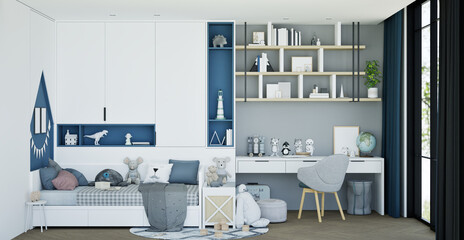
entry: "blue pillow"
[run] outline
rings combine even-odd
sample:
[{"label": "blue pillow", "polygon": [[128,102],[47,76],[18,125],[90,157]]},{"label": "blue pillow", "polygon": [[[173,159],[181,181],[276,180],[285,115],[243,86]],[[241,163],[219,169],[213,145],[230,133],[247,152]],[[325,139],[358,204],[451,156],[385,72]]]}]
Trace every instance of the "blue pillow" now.
[{"label": "blue pillow", "polygon": [[187,161],[179,160],[169,160],[169,163],[172,163],[173,165],[170,176],[169,181],[169,183],[177,183],[194,184],[198,184],[197,179],[199,164],[199,160],[185,160]]},{"label": "blue pillow", "polygon": [[88,186],[88,181],[82,173],[77,170],[76,170],[72,168],[67,168],[63,170],[65,170],[71,173],[75,176],[78,181],[79,186]]},{"label": "blue pillow", "polygon": [[58,174],[58,170],[57,172],[56,169],[52,167],[47,167],[43,168],[40,168],[39,173],[40,173],[40,177],[43,188],[43,189],[48,190],[54,190],[55,188],[52,182],[52,180],[56,178]]}]

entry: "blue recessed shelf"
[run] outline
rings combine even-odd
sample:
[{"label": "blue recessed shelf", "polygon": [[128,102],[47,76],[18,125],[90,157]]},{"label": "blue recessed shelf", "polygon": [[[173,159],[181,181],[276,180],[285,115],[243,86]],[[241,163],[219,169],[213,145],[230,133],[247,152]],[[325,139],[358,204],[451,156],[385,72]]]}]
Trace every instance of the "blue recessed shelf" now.
[{"label": "blue recessed shelf", "polygon": [[[234,147],[232,139],[232,145],[225,145],[226,141],[224,141],[224,145],[209,144],[210,143],[215,131],[216,132],[221,142],[226,134],[227,129],[232,129],[232,138],[234,134],[234,69],[234,56],[235,46],[233,45],[234,33],[234,22],[209,22],[208,25],[208,107],[208,147]],[[218,91],[223,90],[223,106],[225,119],[216,119]],[[215,35],[222,35],[227,39],[227,44],[223,47],[213,47],[212,41]],[[217,143],[216,138],[213,143]]]},{"label": "blue recessed shelf", "polygon": [[[154,147],[156,143],[156,139],[155,124],[57,124],[57,146],[60,147]],[[103,130],[107,130],[108,134],[100,139],[99,145],[94,145],[94,139],[83,137],[86,135],[91,135],[95,133],[103,131]],[[77,145],[65,145],[65,137],[68,130],[70,134],[77,134]],[[147,142],[147,145],[125,145],[127,132],[132,135],[131,142]]]}]

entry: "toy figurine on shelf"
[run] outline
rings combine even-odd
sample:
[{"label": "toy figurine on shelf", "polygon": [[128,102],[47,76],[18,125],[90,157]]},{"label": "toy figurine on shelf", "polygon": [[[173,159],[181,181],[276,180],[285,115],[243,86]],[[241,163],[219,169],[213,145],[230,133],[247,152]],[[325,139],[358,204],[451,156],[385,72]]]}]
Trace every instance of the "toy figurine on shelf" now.
[{"label": "toy figurine on shelf", "polygon": [[248,137],[247,140],[248,147],[247,156],[248,154],[251,158],[253,155],[253,137]]},{"label": "toy figurine on shelf", "polygon": [[260,136],[259,139],[259,144],[260,144],[258,156],[261,157],[265,155],[265,151],[264,146],[265,137],[264,136]]},{"label": "toy figurine on shelf", "polygon": [[252,137],[248,137],[248,141],[247,139],[248,145],[248,156],[252,157],[255,156],[261,157],[264,156],[264,141],[265,137],[256,135]]},{"label": "toy figurine on shelf", "polygon": [[279,151],[278,143],[279,145],[279,139],[277,138],[271,138],[271,150],[272,152],[271,156],[273,156],[277,157],[278,156],[277,152]]},{"label": "toy figurine on shelf", "polygon": [[285,156],[289,155],[291,150],[290,150],[289,146],[290,146],[288,142],[284,142],[282,148],[282,150],[281,151],[284,156]]},{"label": "toy figurine on shelf", "polygon": [[302,145],[302,140],[300,139],[295,139],[294,144],[295,150],[295,154],[298,154],[303,152]]},{"label": "toy figurine on shelf", "polygon": [[225,119],[224,115],[223,102],[223,93],[222,89],[219,89],[218,91],[218,95],[217,102],[218,100],[217,107],[217,115],[216,119],[219,120],[223,120]]},{"label": "toy figurine on shelf", "polygon": [[311,41],[311,45],[315,45],[313,46],[317,45],[317,39],[319,38],[317,38],[315,33],[314,33],[312,38]]},{"label": "toy figurine on shelf", "polygon": [[305,143],[306,143],[306,148],[305,146],[306,152],[307,154],[308,152],[309,156],[313,156],[314,152],[314,141],[311,139],[307,139]]}]

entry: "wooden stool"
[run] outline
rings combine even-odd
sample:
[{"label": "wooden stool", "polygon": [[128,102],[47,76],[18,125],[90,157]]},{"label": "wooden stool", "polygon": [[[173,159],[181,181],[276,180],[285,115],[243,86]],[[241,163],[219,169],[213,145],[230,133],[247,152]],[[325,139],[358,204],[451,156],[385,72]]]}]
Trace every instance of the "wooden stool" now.
[{"label": "wooden stool", "polygon": [[31,201],[26,202],[27,210],[26,208],[26,213],[25,232],[28,230],[32,229],[33,225],[32,223],[33,221],[33,206],[37,206],[41,207],[40,210],[42,211],[43,221],[41,225],[41,232],[43,232],[43,226],[45,226],[45,230],[48,230],[46,222],[45,211],[44,207],[47,201],[43,200],[41,200],[34,202],[29,202]]}]

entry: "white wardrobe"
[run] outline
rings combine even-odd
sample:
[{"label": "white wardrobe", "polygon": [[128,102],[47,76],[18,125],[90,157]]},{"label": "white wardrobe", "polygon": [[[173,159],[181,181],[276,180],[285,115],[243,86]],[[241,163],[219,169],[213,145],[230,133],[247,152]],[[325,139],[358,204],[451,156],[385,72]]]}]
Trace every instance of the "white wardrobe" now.
[{"label": "white wardrobe", "polygon": [[57,100],[56,123],[64,124],[156,124],[156,146],[206,146],[206,22],[172,22],[57,22]]}]

